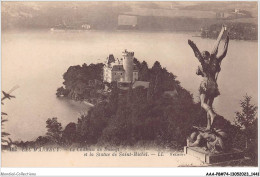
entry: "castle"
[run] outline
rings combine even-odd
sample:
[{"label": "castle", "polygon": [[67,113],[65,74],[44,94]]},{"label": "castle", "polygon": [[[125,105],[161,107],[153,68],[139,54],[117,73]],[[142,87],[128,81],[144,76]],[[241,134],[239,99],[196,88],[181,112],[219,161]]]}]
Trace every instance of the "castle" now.
[{"label": "castle", "polygon": [[119,59],[115,59],[113,55],[111,54],[110,54],[105,63],[103,70],[103,78],[104,82],[106,82],[110,83],[114,81],[120,82],[124,82],[128,83],[135,82],[137,79],[138,81],[138,70],[136,66],[133,62],[134,56],[134,52],[128,52],[126,49],[122,54],[123,58]]}]

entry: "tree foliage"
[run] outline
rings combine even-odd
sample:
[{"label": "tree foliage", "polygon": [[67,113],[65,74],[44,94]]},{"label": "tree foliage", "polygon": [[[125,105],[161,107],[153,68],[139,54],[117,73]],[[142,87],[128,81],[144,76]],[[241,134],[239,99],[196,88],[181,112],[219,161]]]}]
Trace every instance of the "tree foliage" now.
[{"label": "tree foliage", "polygon": [[56,117],[52,118],[49,118],[46,122],[46,126],[47,130],[46,137],[51,141],[58,144],[61,143],[62,128],[61,123],[58,122]]},{"label": "tree foliage", "polygon": [[251,105],[251,101],[252,97],[245,95],[243,100],[240,101],[240,107],[243,109],[240,111],[235,112],[236,115],[235,120],[235,124],[241,128],[245,129],[249,129],[247,128],[252,125],[252,124],[256,118],[257,110],[257,106],[256,106],[252,104]]},{"label": "tree foliage", "polygon": [[257,159],[258,153],[258,126],[257,113],[258,107],[251,103],[251,101],[252,97],[247,95],[246,94],[240,102],[240,106],[242,110],[240,111],[235,112],[236,115],[235,120],[235,125],[241,130],[237,132],[237,133],[234,139],[234,143],[235,142],[234,146],[243,150],[247,153],[248,156],[252,158],[255,164],[257,164],[258,158]]},{"label": "tree foliage", "polygon": [[62,133],[62,139],[63,143],[69,145],[76,141],[77,141],[76,123],[72,123],[72,122],[68,124],[65,128]]},{"label": "tree foliage", "polygon": [[64,81],[63,83],[65,87],[61,87],[57,89],[57,93],[56,94],[59,98],[59,96],[63,96],[78,100],[81,100],[90,98],[96,95],[95,94],[95,93],[98,88],[102,88],[102,84],[95,82],[96,81],[102,81],[102,77],[103,65],[102,63],[88,65],[84,63],[82,66],[78,65],[74,66],[70,66],[63,76]]},{"label": "tree foliage", "polygon": [[[11,138],[8,137],[10,134],[5,131],[4,130],[4,123],[8,121],[9,120],[5,117],[7,117],[7,113],[3,112],[1,112],[1,145],[3,149],[5,148],[9,148],[13,143],[11,139]],[[1,102],[2,105],[3,103],[2,101],[5,99],[2,99]]]}]

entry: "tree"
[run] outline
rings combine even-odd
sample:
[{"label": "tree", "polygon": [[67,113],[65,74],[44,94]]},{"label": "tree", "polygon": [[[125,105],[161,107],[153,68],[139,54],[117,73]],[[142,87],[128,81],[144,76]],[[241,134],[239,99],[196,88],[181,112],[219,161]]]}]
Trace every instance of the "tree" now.
[{"label": "tree", "polygon": [[78,123],[76,127],[77,137],[78,138],[80,142],[84,142],[88,144],[95,144],[99,141],[98,140],[102,134],[104,129],[107,125],[111,115],[113,114],[108,102],[104,101],[96,105],[89,110],[87,115],[83,115],[78,119]]},{"label": "tree", "polygon": [[[253,137],[255,136],[251,129],[252,129],[254,123],[255,124],[256,122],[257,106],[251,104],[251,97],[246,94],[244,97],[244,99],[240,101],[240,106],[242,109],[242,111],[238,112],[240,111],[235,112],[236,115],[235,120],[235,125],[242,129],[246,137],[246,149],[248,146],[248,140],[250,141],[255,138]],[[255,132],[256,134],[257,132],[257,126]]]},{"label": "tree", "polygon": [[152,72],[155,76],[162,68],[160,62],[156,61],[155,62],[152,68],[151,69]]},{"label": "tree", "polygon": [[49,140],[55,143],[59,144],[61,143],[61,139],[62,129],[61,123],[58,122],[56,117],[52,118],[49,118],[46,122],[47,126],[46,124],[47,131],[46,135]]},{"label": "tree", "polygon": [[3,118],[3,116],[8,115],[6,113],[2,112],[1,113],[1,131],[2,129],[1,133],[1,141],[2,147],[6,146],[4,144],[9,144],[7,146],[9,146],[10,141],[11,143],[10,139],[9,141],[5,139],[4,138],[10,135],[10,134],[6,132],[3,130],[5,128],[3,126],[4,122],[8,121],[8,120]]},{"label": "tree", "polygon": [[247,129],[253,122],[256,118],[257,110],[257,106],[254,105],[250,103],[252,97],[245,95],[244,98],[244,100],[240,100],[240,106],[242,109],[242,111],[240,113],[239,111],[235,112],[236,116],[235,120],[235,124],[242,129]]},{"label": "tree", "polygon": [[[40,136],[36,139],[35,144],[37,146],[41,146],[39,147],[46,145],[48,143],[49,143],[50,140],[46,137],[42,136]],[[20,145],[24,144],[22,142],[21,141]]]},{"label": "tree", "polygon": [[[8,119],[5,119],[4,116],[7,116],[7,113],[3,112],[1,112],[1,144],[2,148],[9,148],[13,143],[11,139],[12,138],[7,138],[10,134],[4,131],[3,129],[4,129],[3,125],[5,124],[3,123],[8,121]],[[17,86],[14,87],[7,93],[3,91],[4,97],[1,98],[1,102],[2,106],[4,104],[3,102],[6,98],[11,99],[11,98],[15,98],[14,96],[10,95],[11,92],[15,90],[15,89],[19,87]],[[3,139],[6,138],[8,139]]]},{"label": "tree", "polygon": [[69,94],[69,90],[66,89],[62,86],[63,87],[59,87],[57,90],[56,95],[58,97],[63,96],[67,96]]},{"label": "tree", "polygon": [[67,125],[62,133],[62,137],[65,142],[65,143],[70,144],[74,142],[76,142],[77,138],[76,129],[76,124],[71,122],[72,123],[70,123]]},{"label": "tree", "polygon": [[60,96],[70,97],[69,98],[78,100],[87,99],[92,96],[92,97],[96,97],[96,95],[91,95],[91,92],[96,91],[96,86],[99,86],[99,84],[95,84],[91,85],[90,82],[94,83],[96,81],[102,81],[103,65],[102,63],[88,65],[84,63],[82,66],[78,65],[74,66],[70,66],[66,72],[63,75],[64,82],[63,83],[65,87],[61,87],[57,89],[57,93],[55,94],[59,97]]},{"label": "tree", "polygon": [[156,61],[151,69],[150,84],[149,91],[149,95],[150,95],[152,99],[158,99],[162,94],[164,90],[163,89],[163,80],[164,82],[163,74],[163,70],[159,62],[157,61]]},{"label": "tree", "polygon": [[147,63],[144,61],[143,61],[140,66],[139,71],[139,80],[144,81],[149,81],[149,73],[150,75],[149,70]]}]

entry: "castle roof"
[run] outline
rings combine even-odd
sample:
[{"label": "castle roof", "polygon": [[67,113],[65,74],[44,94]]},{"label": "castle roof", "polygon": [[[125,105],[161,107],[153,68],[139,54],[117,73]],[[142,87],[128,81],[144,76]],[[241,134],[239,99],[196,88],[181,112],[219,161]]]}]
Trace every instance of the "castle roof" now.
[{"label": "castle roof", "polygon": [[112,71],[125,71],[123,67],[123,65],[113,65],[112,67]]},{"label": "castle roof", "polygon": [[[115,65],[112,65],[112,69],[110,70],[115,71],[125,71],[123,67],[123,65],[119,64],[121,65],[117,64],[113,64]],[[135,65],[133,65],[133,71],[137,72],[138,70],[137,66]]]}]

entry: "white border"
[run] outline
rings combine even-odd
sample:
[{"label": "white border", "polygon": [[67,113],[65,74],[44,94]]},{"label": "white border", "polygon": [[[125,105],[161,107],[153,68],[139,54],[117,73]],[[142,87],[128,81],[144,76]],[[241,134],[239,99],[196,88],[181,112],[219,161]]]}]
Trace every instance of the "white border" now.
[{"label": "white border", "polygon": [[[225,173],[238,172],[247,172],[251,175],[251,172],[259,172],[259,168],[255,167],[256,168],[249,168],[237,167],[233,168],[221,167],[207,167],[203,168],[199,167],[178,167],[174,168],[3,168],[0,172],[10,173],[14,173],[14,174],[23,172],[24,173],[30,172],[31,173],[36,173],[37,176],[206,176],[206,172],[211,173],[221,172]],[[16,175],[11,175],[14,176]]]},{"label": "white border", "polygon": [[[259,144],[258,147],[258,167],[254,167],[250,168],[246,167],[183,167],[161,168],[0,168],[1,173],[6,173],[11,175],[8,176],[25,176],[21,173],[36,173],[36,176],[206,176],[206,172],[212,173],[221,172],[225,173],[238,172],[248,172],[249,174],[252,172],[259,172]],[[260,32],[259,25],[259,10],[260,6],[258,0],[251,0],[258,2],[258,68],[260,68],[259,59],[259,51],[260,47],[259,36]],[[260,84],[258,83],[258,105],[260,100],[259,93]],[[69,1],[67,0],[46,0],[49,1]],[[259,137],[259,126],[260,124],[258,120],[258,139]],[[25,1],[43,1],[41,0],[22,0]],[[144,1],[161,1],[159,0],[141,0]],[[258,69],[258,81],[259,80],[260,73]],[[16,0],[3,0],[6,1],[18,1]],[[219,0],[208,0],[211,1],[221,1]],[[0,72],[0,82],[2,77]],[[123,0],[114,0],[117,1],[125,1]],[[0,19],[0,27],[1,25],[1,17]],[[258,110],[258,118],[260,114]],[[104,1],[111,1],[109,0],[101,0]],[[195,0],[187,0],[190,1],[197,1]],[[84,1],[82,0],[75,0],[78,1]],[[185,0],[178,0],[181,1],[187,1]],[[206,0],[199,0],[202,1],[208,1]],[[0,91],[1,89],[1,83],[0,85]],[[230,0],[233,1],[238,1],[236,0]],[[1,40],[1,33],[0,38]],[[1,159],[1,152],[0,157]],[[0,165],[1,167],[1,160]],[[96,1],[102,1],[98,0]],[[245,0],[243,1],[249,1]]]}]

